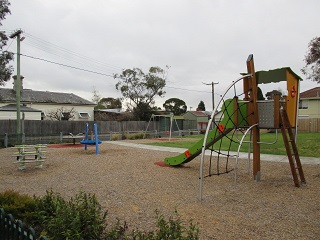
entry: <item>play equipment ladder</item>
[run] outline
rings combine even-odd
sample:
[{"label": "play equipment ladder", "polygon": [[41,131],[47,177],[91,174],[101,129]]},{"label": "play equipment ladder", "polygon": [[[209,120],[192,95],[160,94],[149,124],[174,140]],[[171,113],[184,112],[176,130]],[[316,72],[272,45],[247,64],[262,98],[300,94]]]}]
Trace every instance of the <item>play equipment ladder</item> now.
[{"label": "play equipment ladder", "polygon": [[[301,183],[306,183],[303,172],[301,163],[293,133],[286,110],[281,108],[280,112],[281,130],[283,137],[283,139],[287,154],[293,178],[294,183],[296,187],[299,187],[300,185],[298,177],[299,174],[300,179]],[[298,170],[298,174],[297,174],[296,170]],[[288,138],[289,135],[289,140]]]}]

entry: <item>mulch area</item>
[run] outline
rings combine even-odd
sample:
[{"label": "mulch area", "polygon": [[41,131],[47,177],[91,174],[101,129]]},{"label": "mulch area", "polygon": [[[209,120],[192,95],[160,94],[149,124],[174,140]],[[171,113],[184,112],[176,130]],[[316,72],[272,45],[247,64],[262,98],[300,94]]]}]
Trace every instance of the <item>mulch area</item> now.
[{"label": "mulch area", "polygon": [[[19,170],[12,153],[14,149],[0,149],[0,192],[11,189],[24,194],[42,196],[50,189],[67,198],[73,197],[82,190],[95,194],[103,208],[108,211],[108,222],[116,222],[117,218],[128,223],[131,230],[137,228],[147,230],[154,229],[156,220],[155,210],[159,210],[165,217],[172,216],[176,210],[187,224],[190,219],[200,227],[201,239],[258,239],[262,240],[277,239],[319,239],[320,233],[320,165],[308,165],[302,163],[307,183],[299,188],[294,187],[290,170],[289,163],[261,162],[262,177],[260,182],[255,182],[251,174],[247,174],[247,160],[239,161],[238,182],[235,188],[234,181],[234,172],[217,176],[203,178],[203,201],[198,201],[199,187],[199,157],[181,167],[160,167],[154,163],[163,162],[166,157],[176,156],[176,153],[129,147],[103,142],[99,147],[99,155],[95,155],[95,146],[90,146],[86,152],[82,144],[59,144],[49,145],[46,154],[46,159],[42,169],[36,168],[31,164],[24,170]],[[204,164],[204,174],[208,174],[209,162],[207,158]],[[230,167],[234,166],[234,162],[230,160]]]}]

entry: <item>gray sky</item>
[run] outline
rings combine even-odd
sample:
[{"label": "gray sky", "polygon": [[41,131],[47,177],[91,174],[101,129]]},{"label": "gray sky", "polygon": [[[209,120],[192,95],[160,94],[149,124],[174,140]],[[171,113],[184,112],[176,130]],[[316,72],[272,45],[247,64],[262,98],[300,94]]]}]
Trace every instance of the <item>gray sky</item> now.
[{"label": "gray sky", "polygon": [[[2,29],[10,33],[17,29],[23,29],[25,39],[21,44],[21,53],[25,55],[96,72],[106,74],[102,75],[78,70],[23,56],[21,58],[21,73],[24,77],[24,87],[39,90],[71,92],[91,101],[93,88],[97,89],[102,97],[122,97],[115,89],[116,80],[109,76],[119,72],[123,69],[137,67],[147,71],[150,66],[170,66],[165,97],[156,99],[156,105],[162,107],[163,102],[169,98],[176,97],[185,101],[189,109],[195,110],[200,100],[204,101],[207,111],[212,108],[211,86],[207,86],[201,83],[220,82],[215,87],[215,102],[219,101],[219,97],[231,82],[239,77],[239,72],[246,72],[246,60],[249,54],[254,54],[256,71],[267,70],[290,66],[295,73],[304,78],[300,70],[304,65],[304,59],[309,41],[313,38],[319,36],[320,8],[320,0],[271,0],[267,1],[251,0],[109,0],[11,0],[11,13],[3,23]],[[304,80],[301,85],[302,92],[318,85],[315,82]],[[277,85],[262,88],[264,94],[268,91],[285,87]],[[16,43],[15,39],[7,49],[16,52]],[[11,88],[11,82],[4,87]]]}]

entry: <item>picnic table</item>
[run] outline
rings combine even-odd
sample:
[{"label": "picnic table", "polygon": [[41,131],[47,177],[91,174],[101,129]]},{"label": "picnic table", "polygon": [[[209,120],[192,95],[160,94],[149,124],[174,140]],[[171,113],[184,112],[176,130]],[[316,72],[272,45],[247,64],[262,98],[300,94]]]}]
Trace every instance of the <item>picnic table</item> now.
[{"label": "picnic table", "polygon": [[37,168],[42,168],[44,162],[46,158],[44,155],[46,151],[42,149],[47,147],[47,145],[45,144],[38,144],[34,145],[17,145],[11,148],[17,150],[12,156],[16,157],[17,162],[14,162],[19,164],[19,169],[22,170],[26,168],[26,163],[35,163]]}]

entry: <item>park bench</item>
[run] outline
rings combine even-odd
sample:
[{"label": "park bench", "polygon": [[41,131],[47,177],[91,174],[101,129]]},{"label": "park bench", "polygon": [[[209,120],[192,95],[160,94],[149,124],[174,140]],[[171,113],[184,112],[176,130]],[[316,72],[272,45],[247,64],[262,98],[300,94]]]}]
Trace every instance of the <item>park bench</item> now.
[{"label": "park bench", "polygon": [[82,140],[84,138],[83,133],[79,133],[76,135],[71,134],[73,133],[69,133],[69,135],[63,136],[61,136],[61,143],[63,139],[71,139],[73,140],[73,144],[75,144],[77,139],[81,139]]},{"label": "park bench", "polygon": [[46,151],[42,149],[47,147],[47,145],[45,144],[37,144],[35,145],[17,145],[11,148],[18,150],[12,156],[16,157],[17,162],[14,162],[19,164],[19,169],[22,170],[26,168],[26,163],[35,163],[36,167],[41,169],[46,158],[44,155]]}]

